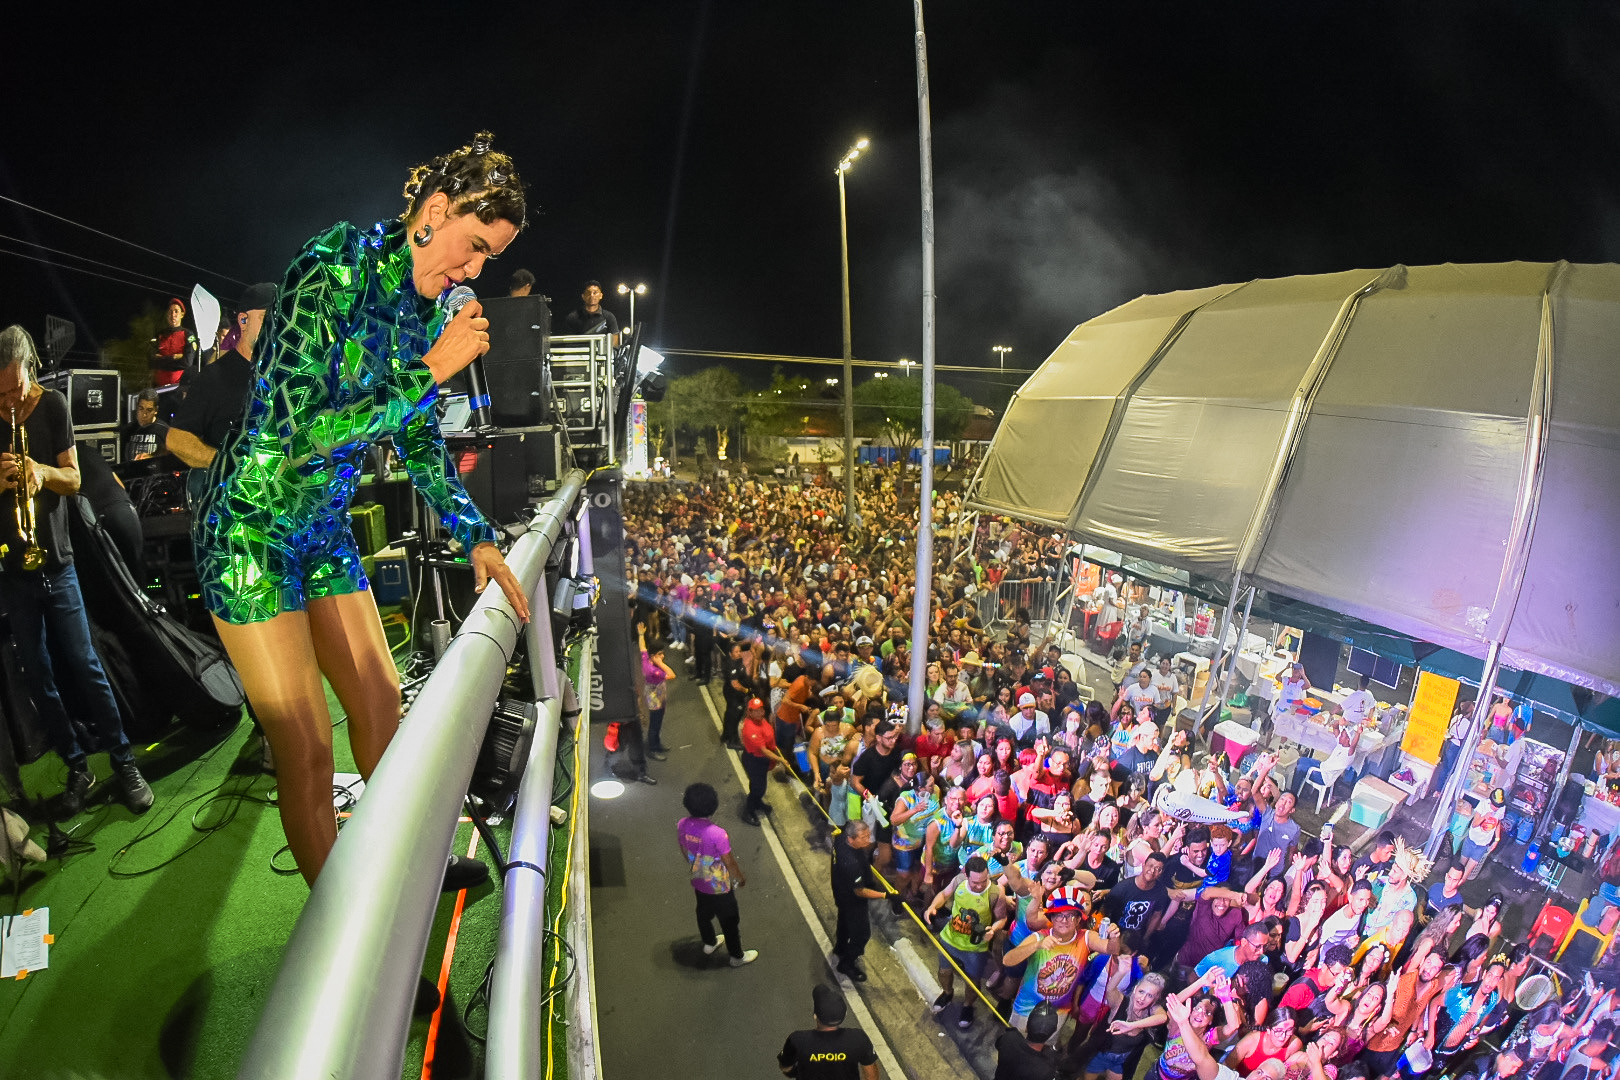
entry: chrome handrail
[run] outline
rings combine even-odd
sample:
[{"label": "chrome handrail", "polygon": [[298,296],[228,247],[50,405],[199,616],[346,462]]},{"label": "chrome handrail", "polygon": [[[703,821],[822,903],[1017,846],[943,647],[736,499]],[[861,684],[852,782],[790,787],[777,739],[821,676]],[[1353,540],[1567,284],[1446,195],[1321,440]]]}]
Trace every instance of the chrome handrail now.
[{"label": "chrome handrail", "polygon": [[[238,1073],[244,1080],[286,1080],[296,1077],[370,1078],[397,1080],[401,1072],[417,985],[464,794],[520,633],[520,623],[499,588],[486,588],[417,698],[410,715],[389,746],[323,868],[289,940],[280,968]],[[554,497],[542,506],[506,558],[527,596],[535,596],[549,555],[583,491],[586,475],[575,469],[563,478]],[[530,607],[534,619],[549,619],[549,606]]]}]

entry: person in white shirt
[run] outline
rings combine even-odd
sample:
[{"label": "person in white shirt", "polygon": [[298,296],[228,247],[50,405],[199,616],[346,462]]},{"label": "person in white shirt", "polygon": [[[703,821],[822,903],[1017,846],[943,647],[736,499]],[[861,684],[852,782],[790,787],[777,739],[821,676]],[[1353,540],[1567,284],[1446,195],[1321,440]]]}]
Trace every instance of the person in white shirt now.
[{"label": "person in white shirt", "polygon": [[1122,706],[1129,705],[1133,712],[1138,713],[1145,707],[1151,709],[1158,705],[1160,694],[1151,686],[1152,676],[1145,666],[1138,674],[1136,682],[1123,687],[1110,715],[1117,720]]},{"label": "person in white shirt", "polygon": [[1292,712],[1297,704],[1303,699],[1311,688],[1302,663],[1295,662],[1281,682],[1281,688],[1275,704],[1275,713],[1279,715]]},{"label": "person in white shirt", "polygon": [[1149,685],[1158,693],[1158,700],[1153,707],[1156,720],[1161,724],[1168,719],[1180,690],[1180,683],[1172,669],[1171,660],[1166,657],[1160,657],[1157,672],[1152,675]]},{"label": "person in white shirt", "polygon": [[1039,711],[1036,707],[1036,698],[1032,693],[1024,692],[1018,699],[1018,710],[1007,720],[1020,743],[1030,743],[1037,737],[1051,735],[1051,722],[1046,713]]},{"label": "person in white shirt", "polygon": [[1362,675],[1359,680],[1359,689],[1348,695],[1340,705],[1335,708],[1334,712],[1342,715],[1353,724],[1362,725],[1377,707],[1376,697],[1368,690],[1370,676]]}]

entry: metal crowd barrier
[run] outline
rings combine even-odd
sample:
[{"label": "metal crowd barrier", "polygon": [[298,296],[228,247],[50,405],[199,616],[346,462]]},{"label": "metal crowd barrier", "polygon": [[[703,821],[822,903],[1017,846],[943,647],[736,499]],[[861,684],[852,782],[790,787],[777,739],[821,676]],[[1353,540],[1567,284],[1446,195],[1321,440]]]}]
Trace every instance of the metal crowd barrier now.
[{"label": "metal crowd barrier", "polygon": [[[256,1080],[320,1077],[396,1079],[400,1076],[415,994],[463,799],[520,632],[520,624],[499,587],[488,587],[480,597],[424,687],[380,763],[319,876],[295,928],[238,1075]],[[585,486],[585,474],[570,471],[506,557],[531,603],[530,647],[550,633],[544,585],[545,564]],[[536,744],[544,734],[555,752],[555,708],[545,711]],[[545,786],[543,812],[549,813],[552,761],[537,765]],[[535,664],[539,697],[549,657]],[[537,795],[522,804],[533,814]]]}]

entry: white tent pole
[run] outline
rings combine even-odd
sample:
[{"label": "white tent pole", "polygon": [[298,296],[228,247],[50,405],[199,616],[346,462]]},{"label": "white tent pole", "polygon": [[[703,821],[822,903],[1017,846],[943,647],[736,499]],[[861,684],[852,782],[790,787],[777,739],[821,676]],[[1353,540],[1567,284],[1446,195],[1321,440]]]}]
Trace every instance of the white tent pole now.
[{"label": "white tent pole", "polygon": [[1425,857],[1432,860],[1436,856],[1442,839],[1447,833],[1451,815],[1461,792],[1491,708],[1491,698],[1495,690],[1500,667],[1501,641],[1492,641],[1489,645],[1469,730],[1460,754],[1442,790],[1432,823],[1430,836],[1425,848]]},{"label": "white tent pole", "polygon": [[1241,572],[1235,572],[1227,604],[1223,612],[1217,633],[1214,655],[1206,678],[1204,691],[1197,710],[1199,724],[1203,720],[1212,687],[1217,677],[1217,666],[1220,662],[1225,641],[1226,631],[1229,626],[1236,598],[1241,588]]},{"label": "white tent pole", "polygon": [[935,325],[934,214],[927,51],[923,20],[922,0],[914,0],[915,48],[919,126],[922,226],[922,309],[923,320],[921,438],[922,446],[912,634],[913,643],[908,698],[908,731],[914,735],[921,731],[932,589],[932,557],[933,548],[932,503],[934,465],[935,403]]}]

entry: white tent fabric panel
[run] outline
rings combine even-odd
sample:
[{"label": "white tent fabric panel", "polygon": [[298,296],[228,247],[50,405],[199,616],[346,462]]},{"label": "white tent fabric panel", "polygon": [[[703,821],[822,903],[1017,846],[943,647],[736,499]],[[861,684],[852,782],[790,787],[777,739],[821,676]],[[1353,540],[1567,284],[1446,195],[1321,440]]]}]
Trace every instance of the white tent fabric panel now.
[{"label": "white tent fabric panel", "polygon": [[1504,662],[1517,669],[1571,679],[1567,672],[1608,673],[1603,680],[1574,679],[1604,693],[1620,695],[1620,597],[1620,427],[1615,423],[1620,401],[1620,265],[1570,265],[1553,294],[1552,402],[1540,506],[1524,585],[1506,641]]},{"label": "white tent fabric panel", "polygon": [[973,500],[982,507],[1067,526],[1078,539],[1229,582],[1240,569],[1246,582],[1476,656],[1502,637],[1507,663],[1620,695],[1620,286],[1620,267],[1509,263],[1401,268],[1275,280],[1139,299],[1078,327],[1017,396],[998,430]]},{"label": "white tent fabric panel", "polygon": [[1097,478],[1070,524],[1071,530],[1107,545],[1163,561],[1149,551],[1174,551],[1176,566],[1215,577],[1231,564],[1257,502],[1282,434],[1290,402],[1316,351],[1332,327],[1347,295],[1379,276],[1374,270],[1312,278],[1259,283],[1232,291],[1197,310],[1173,344],[1132,393]]},{"label": "white tent fabric panel", "polygon": [[1505,540],[1512,526],[1526,446],[1526,411],[1534,376],[1543,289],[1549,268],[1517,264],[1511,268],[1431,267],[1410,269],[1404,287],[1379,290],[1361,302],[1311,408],[1310,417],[1279,496],[1277,513],[1255,573],[1258,581],[1302,599],[1455,649],[1485,640],[1502,576]]},{"label": "white tent fabric panel", "polygon": [[[1062,528],[1070,517],[1117,402],[1188,312],[1238,286],[1223,287],[1144,297],[1076,328],[1015,396],[1009,406],[987,456],[978,492],[982,505]],[[1014,463],[1039,462],[1039,468],[1005,467]]]}]

